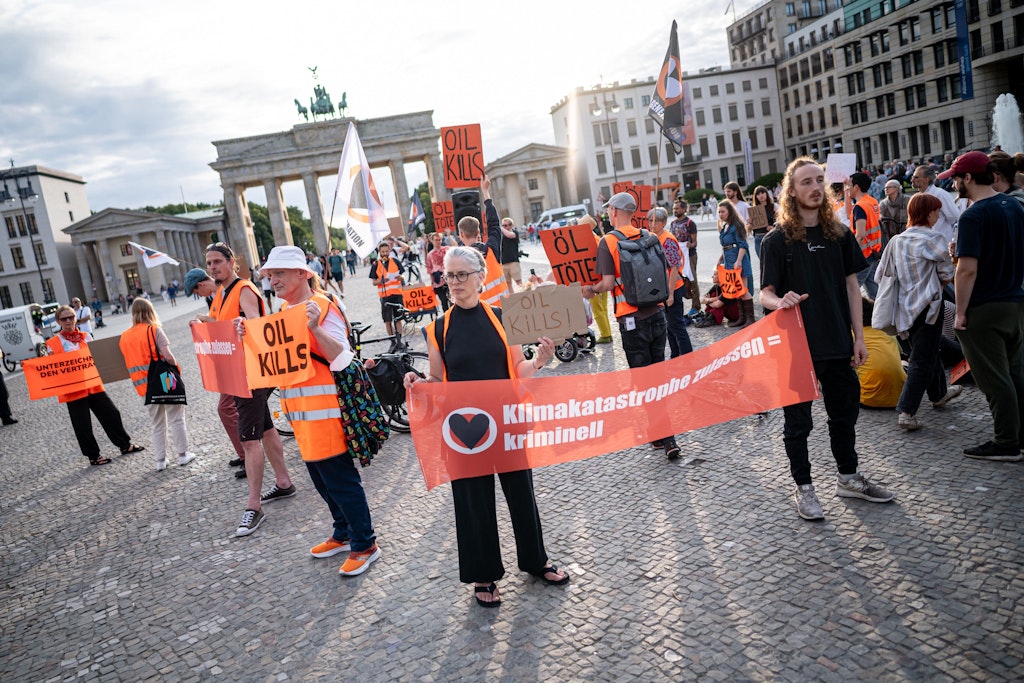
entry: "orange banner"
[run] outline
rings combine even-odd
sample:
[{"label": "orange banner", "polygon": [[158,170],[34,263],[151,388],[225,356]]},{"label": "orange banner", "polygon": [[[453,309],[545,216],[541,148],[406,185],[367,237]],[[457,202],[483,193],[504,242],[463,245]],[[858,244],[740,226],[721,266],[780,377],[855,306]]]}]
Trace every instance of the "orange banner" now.
[{"label": "orange banner", "polygon": [[482,136],[480,123],[458,126],[442,127],[440,131],[443,155],[444,184],[448,189],[475,188],[480,186],[484,175],[484,160],[482,152]]},{"label": "orange banner", "polygon": [[403,306],[411,312],[428,312],[436,311],[437,304],[432,285],[424,285],[410,287],[403,289],[402,293],[403,299]]},{"label": "orange banner", "polygon": [[540,231],[540,238],[555,277],[557,284],[570,285],[577,282],[583,285],[596,283],[600,279],[596,272],[597,241],[591,228],[586,225],[575,225]]},{"label": "orange banner", "polygon": [[316,373],[309,349],[309,330],[307,326],[307,315],[305,306],[299,305],[276,314],[243,321],[246,333],[243,338],[247,382],[250,389],[289,386],[308,380]]},{"label": "orange banner", "polygon": [[37,400],[103,386],[100,375],[90,351],[87,347],[74,352],[24,360],[22,363],[30,400]]},{"label": "orange banner", "polygon": [[246,379],[245,356],[233,322],[223,321],[206,323],[192,323],[190,327],[204,387],[207,391],[246,398],[252,397]]},{"label": "orange banner", "polygon": [[615,372],[520,380],[417,383],[409,395],[410,419],[414,443],[428,490],[450,480],[538,467],[598,456],[760,412],[817,398],[818,391],[799,308],[778,311],[710,346],[652,366]]},{"label": "orange banner", "polygon": [[717,266],[717,272],[722,293],[722,297],[728,299],[737,299],[747,295],[746,281],[742,274],[742,267],[737,267],[730,270],[725,268],[722,263]]}]

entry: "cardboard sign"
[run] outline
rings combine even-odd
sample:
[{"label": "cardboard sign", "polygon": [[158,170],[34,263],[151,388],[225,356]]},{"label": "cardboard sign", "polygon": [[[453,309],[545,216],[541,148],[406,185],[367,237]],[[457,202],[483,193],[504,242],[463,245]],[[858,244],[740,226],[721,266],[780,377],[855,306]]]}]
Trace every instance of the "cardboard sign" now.
[{"label": "cardboard sign", "polygon": [[717,267],[717,272],[722,293],[722,297],[728,299],[737,299],[747,295],[747,290],[741,267],[737,267],[731,270],[727,270],[724,265],[720,264]]},{"label": "cardboard sign", "polygon": [[445,382],[417,382],[409,393],[409,418],[415,448],[427,489],[452,480],[581,460],[646,444],[655,440],[819,397],[799,307],[781,310],[735,331],[721,341],[676,358],[642,368],[568,376],[541,376],[528,379],[460,382],[456,391]]},{"label": "cardboard sign", "polygon": [[119,345],[120,337],[112,337],[89,342],[89,347],[101,379],[105,383],[109,383],[129,379],[129,375],[123,354]]},{"label": "cardboard sign", "polygon": [[432,214],[434,223],[435,231],[441,233],[450,230],[454,231],[455,225],[452,201],[432,202]]},{"label": "cardboard sign", "polygon": [[637,204],[637,208],[632,217],[632,225],[639,229],[649,229],[647,218],[648,212],[652,209],[653,186],[645,185],[633,185],[625,191],[633,196]]},{"label": "cardboard sign", "polygon": [[481,128],[479,124],[466,125],[441,128],[440,134],[443,154],[444,184],[448,189],[471,188],[480,187],[484,174],[484,160],[482,152],[482,139]]},{"label": "cardboard sign", "polygon": [[850,153],[829,153],[826,159],[825,178],[825,183],[841,183],[850,178],[857,169],[857,159],[856,154]]},{"label": "cardboard sign", "polygon": [[205,323],[192,323],[190,327],[196,355],[204,387],[207,391],[245,398],[252,397],[246,378],[245,356],[233,322],[228,321]]},{"label": "cardboard sign", "polygon": [[437,306],[437,302],[432,285],[422,285],[424,286],[409,287],[402,290],[403,306],[411,312],[431,312],[436,311]]},{"label": "cardboard sign", "polygon": [[584,332],[588,327],[580,284],[576,283],[571,286],[553,285],[540,286],[534,289],[512,294],[502,299],[501,305],[503,325],[510,345],[537,342],[538,338],[544,336],[550,337],[558,343],[576,333]]},{"label": "cardboard sign", "polygon": [[970,370],[969,364],[966,359],[964,359],[950,370],[950,384],[956,383],[963,379]]},{"label": "cardboard sign", "polygon": [[279,313],[243,322],[246,333],[243,337],[247,382],[250,389],[291,386],[308,380],[316,373],[310,354],[306,307],[296,306]]},{"label": "cardboard sign", "polygon": [[23,360],[22,363],[30,400],[37,400],[85,390],[95,387],[102,387],[102,381],[89,348],[86,346],[74,352]]},{"label": "cardboard sign", "polygon": [[762,205],[752,206],[748,206],[748,216],[747,227],[749,230],[766,228],[770,227],[768,221],[766,207]]},{"label": "cardboard sign", "polygon": [[570,285],[576,283],[581,285],[594,284],[601,279],[596,272],[597,241],[591,228],[586,225],[575,225],[540,231],[540,238],[557,283],[561,285]]}]

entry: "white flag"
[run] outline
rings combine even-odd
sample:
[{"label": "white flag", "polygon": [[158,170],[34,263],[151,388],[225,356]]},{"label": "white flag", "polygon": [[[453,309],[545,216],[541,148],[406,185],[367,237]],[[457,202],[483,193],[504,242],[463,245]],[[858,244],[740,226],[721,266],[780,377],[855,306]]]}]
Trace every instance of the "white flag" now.
[{"label": "white flag", "polygon": [[141,245],[133,242],[127,242],[141,253],[143,258],[143,262],[147,268],[152,268],[160,265],[167,264],[176,266],[180,263],[164,253]]},{"label": "white flag", "polygon": [[344,224],[348,246],[361,258],[368,256],[384,238],[390,234],[390,229],[354,124],[350,122],[340,162],[334,203],[338,206]]}]

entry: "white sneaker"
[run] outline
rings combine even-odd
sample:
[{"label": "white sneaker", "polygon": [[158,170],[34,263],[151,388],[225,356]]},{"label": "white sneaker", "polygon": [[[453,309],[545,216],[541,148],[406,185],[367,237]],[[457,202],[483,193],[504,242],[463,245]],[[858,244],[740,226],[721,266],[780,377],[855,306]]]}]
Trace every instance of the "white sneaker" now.
[{"label": "white sneaker", "polygon": [[824,519],[823,510],[815,492],[813,484],[796,485],[795,497],[798,513],[803,519],[812,521]]},{"label": "white sneaker", "polygon": [[194,460],[196,456],[193,452],[187,452],[179,457],[178,462],[178,466],[184,466],[188,464]]},{"label": "white sneaker", "polygon": [[858,498],[877,503],[888,503],[894,499],[893,493],[871,482],[859,472],[846,482],[841,478],[837,478],[836,495],[840,497],[849,497]]},{"label": "white sneaker", "polygon": [[156,465],[156,470],[158,471],[162,471],[166,469],[166,460],[164,459],[158,459]]},{"label": "white sneaker", "polygon": [[956,398],[962,393],[963,389],[962,385],[951,385],[948,389],[945,395],[938,401],[932,402],[933,408],[938,409],[943,408],[947,403]]}]

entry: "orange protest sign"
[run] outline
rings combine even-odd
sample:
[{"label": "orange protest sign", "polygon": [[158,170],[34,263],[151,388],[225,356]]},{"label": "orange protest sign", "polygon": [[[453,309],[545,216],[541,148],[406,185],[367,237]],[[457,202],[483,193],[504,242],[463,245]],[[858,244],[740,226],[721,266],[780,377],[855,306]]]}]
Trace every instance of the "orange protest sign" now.
[{"label": "orange protest sign", "polygon": [[647,218],[647,214],[652,209],[653,186],[645,185],[634,185],[627,190],[634,198],[637,204],[637,208],[632,217],[632,225],[639,229],[649,229]]},{"label": "orange protest sign", "polygon": [[443,201],[439,202],[432,202],[432,213],[435,231],[442,232],[455,229],[453,206],[451,201]]},{"label": "orange protest sign", "polygon": [[628,189],[633,187],[634,183],[631,181],[621,181],[613,183],[612,189],[614,194],[622,192],[626,192]]},{"label": "orange protest sign", "polygon": [[232,321],[193,323],[190,327],[204,388],[211,392],[246,398],[252,397],[246,378],[245,355]]},{"label": "orange protest sign", "polygon": [[964,359],[950,370],[950,385],[958,382],[971,370],[966,359]]},{"label": "orange protest sign", "polygon": [[404,288],[402,292],[403,300],[403,306],[411,312],[428,312],[436,311],[437,303],[432,286],[427,285]]},{"label": "orange protest sign", "polygon": [[247,382],[250,389],[291,386],[310,379],[315,373],[309,347],[309,335],[306,308],[302,305],[289,308],[280,313],[244,321],[246,334],[243,336]]},{"label": "orange protest sign", "polygon": [[746,295],[748,291],[746,287],[745,279],[742,275],[742,269],[739,267],[729,270],[722,264],[717,265],[717,272],[722,293],[722,297],[728,299],[737,299]]},{"label": "orange protest sign", "polygon": [[658,439],[819,397],[799,308],[780,310],[712,345],[648,367],[604,373],[518,380],[416,383],[409,396],[410,420],[415,447],[427,488],[457,479],[574,461],[634,447]]},{"label": "orange protest sign", "polygon": [[37,400],[103,386],[96,364],[88,348],[84,347],[74,352],[24,360],[22,363],[30,400]]},{"label": "orange protest sign", "polygon": [[484,160],[482,152],[482,136],[480,124],[469,124],[460,126],[442,127],[440,132],[443,154],[444,180],[445,187],[452,189],[479,187],[483,179],[484,171]]},{"label": "orange protest sign", "polygon": [[596,283],[600,279],[596,272],[597,242],[590,227],[586,225],[576,225],[544,230],[539,233],[543,247],[550,263],[557,283],[563,285],[569,285],[577,282],[583,285]]}]

